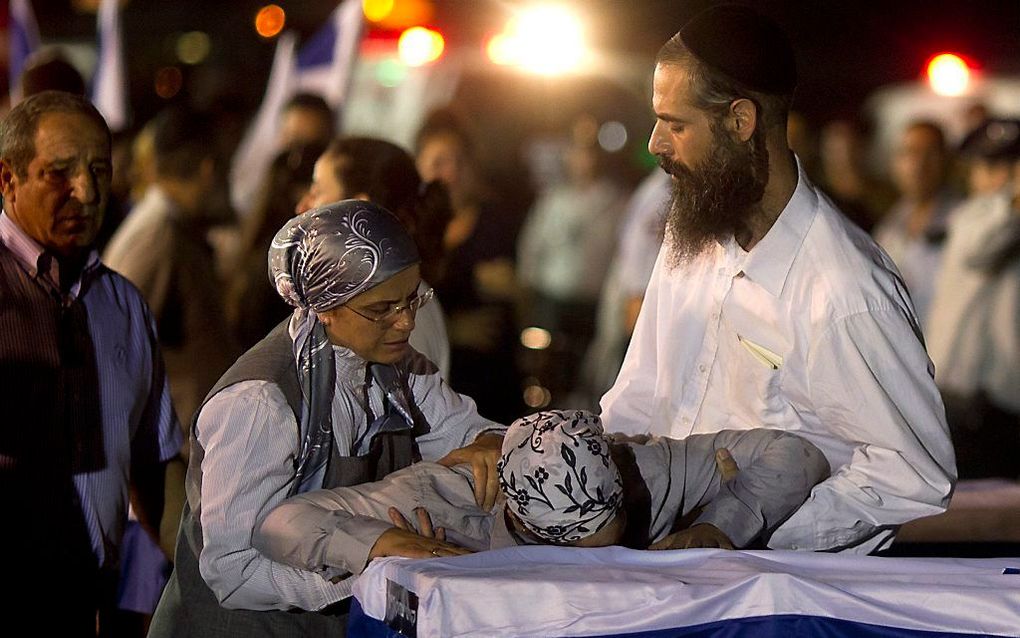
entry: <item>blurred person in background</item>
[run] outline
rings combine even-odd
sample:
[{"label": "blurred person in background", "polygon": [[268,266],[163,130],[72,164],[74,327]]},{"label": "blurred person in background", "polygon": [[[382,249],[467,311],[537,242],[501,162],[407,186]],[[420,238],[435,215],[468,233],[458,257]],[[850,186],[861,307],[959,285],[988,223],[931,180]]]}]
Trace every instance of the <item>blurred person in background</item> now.
[{"label": "blurred person in background", "polygon": [[927,326],[928,315],[939,270],[951,212],[961,199],[948,187],[947,180],[952,159],[942,128],[932,121],[918,120],[907,125],[903,131],[893,154],[891,168],[893,181],[901,196],[887,216],[876,226],[873,234],[876,240],[886,251],[896,264],[910,293],[914,306],[923,328]]},{"label": "blurred person in background", "polygon": [[254,345],[291,314],[291,308],[280,299],[266,273],[266,260],[273,236],[293,216],[298,203],[307,192],[312,182],[313,166],[326,147],[317,144],[307,145],[296,144],[278,154],[273,161],[254,210],[242,219],[237,263],[229,269],[231,275],[226,294],[225,309],[227,320],[240,348],[246,350]]},{"label": "blurred person in background", "polygon": [[663,237],[671,187],[670,175],[660,170],[655,170],[645,178],[628,200],[620,224],[619,241],[601,292],[596,317],[596,332],[581,365],[580,379],[570,399],[570,404],[596,411],[600,399],[615,381],[636,323],[644,295]]},{"label": "blurred person in background", "polygon": [[[5,607],[28,633],[61,636],[121,636],[114,611],[129,503],[147,532],[157,537],[161,523],[167,463],[179,453],[181,442],[152,316],[135,287],[101,263],[94,246],[108,199],[111,171],[110,132],[100,113],[82,97],[59,91],[43,91],[21,101],[0,123],[0,182],[5,201],[0,219],[0,399],[5,427],[0,430],[0,503],[7,517],[0,542],[8,551],[3,564],[18,581],[5,596]],[[38,569],[40,557],[52,562],[73,580],[74,591],[57,601],[40,593],[53,584],[52,572]]]},{"label": "blurred person in background", "polygon": [[819,147],[819,185],[845,215],[867,232],[871,232],[876,224],[885,214],[897,197],[892,186],[868,172],[866,155],[867,138],[860,124],[850,120],[840,119],[827,123],[820,132]]},{"label": "blurred person in background", "polygon": [[184,107],[169,107],[157,116],[153,129],[154,181],[107,246],[104,258],[111,268],[124,275],[141,290],[156,317],[176,411],[183,422],[187,422],[219,376],[240,353],[227,327],[223,310],[223,289],[216,275],[213,254],[205,236],[209,223],[205,208],[206,200],[215,189],[216,159],[209,141],[213,134],[210,122],[203,114]]},{"label": "blurred person in background", "polygon": [[[942,391],[961,478],[1003,477],[1013,479],[1020,477],[1020,278],[1020,119],[991,119],[966,137],[960,151],[972,162],[972,171],[980,187],[953,213],[931,308],[927,338],[929,350],[936,367],[936,381]],[[996,183],[998,189],[985,191]]]},{"label": "blurred person in background", "polygon": [[[443,237],[452,214],[446,187],[440,182],[423,182],[409,153],[395,144],[380,139],[364,137],[342,137],[333,141],[315,163],[312,184],[297,206],[298,213],[330,203],[346,199],[362,199],[378,204],[395,214],[414,239],[421,258],[420,268],[423,280],[427,286],[440,279],[444,270]],[[444,379],[448,379],[450,370],[450,347],[443,310],[436,295],[431,302],[421,308],[410,337],[411,345],[437,365]]]},{"label": "blurred person in background", "polygon": [[422,179],[427,182],[438,180],[448,187],[454,214],[444,234],[446,265],[443,277],[434,284],[446,312],[451,350],[450,381],[454,389],[475,399],[482,415],[507,424],[524,413],[520,375],[515,355],[518,343],[516,309],[519,293],[514,271],[515,248],[519,226],[518,216],[489,194],[479,175],[474,140],[459,117],[452,110],[440,109],[427,115],[415,138],[415,159]]},{"label": "blurred person in background", "polygon": [[575,387],[582,358],[594,334],[599,296],[617,244],[617,230],[626,194],[606,170],[607,154],[598,146],[597,133],[599,124],[594,117],[584,114],[573,120],[562,158],[565,178],[540,192],[523,225],[517,244],[517,277],[527,292],[526,324],[546,329],[551,334],[550,359],[541,379],[553,393],[553,406],[567,406],[567,393]]},{"label": "blurred person in background", "polygon": [[80,72],[65,56],[58,48],[48,47],[35,52],[28,57],[19,80],[19,88],[21,100],[40,92],[50,90],[64,91],[80,96],[85,96],[85,82]]},{"label": "blurred person in background", "polygon": [[652,105],[657,118],[648,147],[673,180],[665,237],[619,377],[602,401],[602,418],[608,431],[685,437],[693,433],[761,427],[792,431],[812,441],[827,456],[834,473],[770,536],[770,548],[868,553],[888,547],[901,523],[946,510],[955,482],[955,465],[943,407],[910,298],[890,259],[860,228],[850,222],[811,182],[788,146],[787,115],[797,80],[796,56],[780,26],[744,4],[711,6],[691,19],[659,52],[654,73]]},{"label": "blurred person in background", "polygon": [[334,137],[336,130],[336,114],[324,99],[316,94],[300,92],[291,97],[283,107],[280,116],[279,148],[285,149],[298,145],[316,145],[325,146]]}]

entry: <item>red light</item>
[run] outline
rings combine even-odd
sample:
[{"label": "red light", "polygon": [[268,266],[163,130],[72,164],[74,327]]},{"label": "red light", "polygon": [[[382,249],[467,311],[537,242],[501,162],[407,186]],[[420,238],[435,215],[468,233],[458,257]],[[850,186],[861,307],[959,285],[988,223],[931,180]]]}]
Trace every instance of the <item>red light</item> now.
[{"label": "red light", "polygon": [[942,53],[931,57],[926,66],[926,71],[929,83],[935,93],[947,96],[958,96],[964,94],[968,88],[971,72],[969,65],[961,56],[953,53]]}]

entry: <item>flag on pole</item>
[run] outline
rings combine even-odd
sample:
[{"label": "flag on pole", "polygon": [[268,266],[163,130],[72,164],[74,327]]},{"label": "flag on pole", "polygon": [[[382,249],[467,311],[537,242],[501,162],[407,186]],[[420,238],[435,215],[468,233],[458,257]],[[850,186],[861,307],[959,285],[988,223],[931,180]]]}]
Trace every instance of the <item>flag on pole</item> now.
[{"label": "flag on pole", "polygon": [[31,4],[29,0],[11,0],[9,7],[9,23],[8,28],[9,50],[9,89],[12,104],[20,100],[20,77],[30,55],[40,47],[40,39],[37,24]]},{"label": "flag on pole", "polygon": [[259,187],[278,147],[281,112],[287,101],[297,92],[307,92],[321,95],[337,114],[341,111],[346,97],[360,42],[363,25],[363,13],[360,0],[343,0],[332,13],[328,21],[300,50],[296,51],[296,35],[291,32],[284,33],[278,41],[266,90],[261,106],[235,153],[231,168],[231,202],[238,214],[244,215],[252,208]]},{"label": "flag on pole", "polygon": [[115,133],[128,125],[128,107],[121,27],[119,0],[102,0],[97,15],[98,59],[92,85],[92,101],[105,118],[111,130]]}]

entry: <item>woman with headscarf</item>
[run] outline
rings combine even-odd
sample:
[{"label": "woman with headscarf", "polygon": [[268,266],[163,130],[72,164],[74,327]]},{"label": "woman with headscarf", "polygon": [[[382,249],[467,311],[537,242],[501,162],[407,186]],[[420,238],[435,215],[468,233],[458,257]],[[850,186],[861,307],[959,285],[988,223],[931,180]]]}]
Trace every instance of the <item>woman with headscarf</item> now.
[{"label": "woman with headscarf", "polygon": [[[447,465],[470,464],[481,480],[478,504],[490,508],[499,489],[495,469],[503,427],[480,417],[472,401],[453,392],[440,378],[434,365],[407,345],[416,311],[431,298],[431,290],[421,286],[418,249],[395,216],[379,206],[363,201],[345,200],[296,216],[277,233],[269,252],[270,275],[280,296],[295,308],[293,316],[240,358],[216,385],[194,419],[187,485],[188,498],[179,535],[175,569],[153,621],[151,636],[342,636],[352,580],[288,567],[262,556],[251,544],[253,530],[262,517],[286,497],[312,489],[370,482],[419,460],[436,460]],[[350,571],[357,574],[373,556],[406,555],[421,537],[365,517],[344,515],[333,541],[359,550]]]},{"label": "woman with headscarf", "polygon": [[[408,152],[393,143],[378,138],[350,136],[334,139],[315,162],[311,186],[297,204],[297,211],[301,212],[343,199],[361,199],[371,201],[390,211],[399,218],[415,242],[421,259],[420,266],[423,280],[433,284],[441,280],[444,268],[443,235],[452,216],[451,202],[446,188],[440,181],[424,182]],[[416,316],[416,326],[410,337],[412,346],[436,364],[445,380],[450,380],[450,347],[444,313],[437,297]]]}]

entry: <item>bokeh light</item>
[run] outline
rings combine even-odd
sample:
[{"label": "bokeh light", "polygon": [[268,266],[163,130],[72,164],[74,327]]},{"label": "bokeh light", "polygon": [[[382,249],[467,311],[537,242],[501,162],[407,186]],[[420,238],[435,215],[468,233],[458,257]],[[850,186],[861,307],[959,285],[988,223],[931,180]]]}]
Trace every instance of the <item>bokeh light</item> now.
[{"label": "bokeh light", "polygon": [[160,98],[169,99],[178,94],[182,87],[183,83],[183,75],[180,69],[174,66],[160,68],[155,74],[154,88],[156,93]]},{"label": "bokeh light", "polygon": [[282,30],[286,21],[286,16],[284,11],[279,5],[273,4],[262,7],[258,12],[255,19],[255,27],[258,34],[265,38],[272,38],[279,34]]},{"label": "bokeh light", "polygon": [[520,342],[524,347],[535,350],[540,350],[548,348],[551,344],[552,340],[551,334],[548,330],[538,327],[533,326],[523,329],[520,335]]},{"label": "bokeh light", "polygon": [[968,89],[971,73],[968,64],[958,55],[951,53],[941,53],[931,58],[926,67],[929,84],[935,93],[945,96],[956,96],[963,95]]},{"label": "bokeh light", "polygon": [[402,33],[398,41],[398,53],[402,62],[409,66],[421,66],[435,61],[441,56],[445,48],[445,41],[441,34],[436,31],[419,26],[408,29]]},{"label": "bokeh light", "polygon": [[552,397],[550,391],[546,388],[537,384],[526,386],[523,395],[523,401],[531,408],[540,409],[549,405]]},{"label": "bokeh light", "polygon": [[597,138],[600,147],[607,152],[613,153],[619,151],[624,148],[628,140],[628,134],[625,125],[618,121],[609,121],[602,124],[598,131]]},{"label": "bokeh light", "polygon": [[175,46],[177,57],[183,64],[194,65],[201,63],[208,56],[211,46],[209,37],[206,33],[199,31],[192,31],[183,34],[178,38]]},{"label": "bokeh light", "polygon": [[380,22],[388,17],[392,13],[394,6],[394,0],[363,0],[362,5],[364,15],[367,20],[371,22]]},{"label": "bokeh light", "polygon": [[535,5],[522,10],[508,22],[502,33],[491,38],[486,45],[486,54],[495,64],[516,65],[535,73],[546,75],[555,75],[578,69],[587,54],[581,21],[565,7],[557,5]]}]

